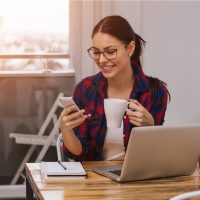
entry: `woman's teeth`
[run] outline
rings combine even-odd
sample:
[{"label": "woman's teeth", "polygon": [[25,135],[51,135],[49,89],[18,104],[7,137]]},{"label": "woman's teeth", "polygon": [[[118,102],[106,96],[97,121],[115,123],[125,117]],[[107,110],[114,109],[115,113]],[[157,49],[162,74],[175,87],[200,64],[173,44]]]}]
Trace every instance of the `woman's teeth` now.
[{"label": "woman's teeth", "polygon": [[114,65],[106,65],[102,67],[104,68],[103,69],[107,70],[112,69]]}]

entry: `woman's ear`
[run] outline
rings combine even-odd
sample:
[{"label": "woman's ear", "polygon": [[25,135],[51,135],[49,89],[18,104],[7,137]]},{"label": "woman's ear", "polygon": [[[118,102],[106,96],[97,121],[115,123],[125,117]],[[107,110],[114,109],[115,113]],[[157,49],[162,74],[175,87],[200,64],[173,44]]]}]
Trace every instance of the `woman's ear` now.
[{"label": "woman's ear", "polygon": [[135,43],[136,42],[132,41],[128,44],[127,49],[129,57],[130,56],[134,53],[135,47]]}]

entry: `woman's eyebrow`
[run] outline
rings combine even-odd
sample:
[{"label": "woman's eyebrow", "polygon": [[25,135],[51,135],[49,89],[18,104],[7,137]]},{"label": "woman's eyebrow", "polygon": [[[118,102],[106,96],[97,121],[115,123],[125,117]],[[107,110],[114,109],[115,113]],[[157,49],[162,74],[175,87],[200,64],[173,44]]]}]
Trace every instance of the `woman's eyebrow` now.
[{"label": "woman's eyebrow", "polygon": [[115,48],[115,46],[111,46],[113,45],[106,47],[103,49]]},{"label": "woman's eyebrow", "polygon": [[[105,50],[111,48],[115,48],[115,46],[109,45],[111,46],[104,47],[103,50]],[[95,50],[99,50],[100,52],[100,49],[94,46],[91,47],[95,49]]]}]

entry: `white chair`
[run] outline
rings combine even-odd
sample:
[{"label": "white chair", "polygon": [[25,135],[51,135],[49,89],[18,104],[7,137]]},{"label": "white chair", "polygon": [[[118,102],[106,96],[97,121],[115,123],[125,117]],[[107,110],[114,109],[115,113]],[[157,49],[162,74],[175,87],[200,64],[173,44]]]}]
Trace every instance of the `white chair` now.
[{"label": "white chair", "polygon": [[[63,149],[63,140],[62,133],[60,133],[57,139],[56,145],[57,155],[57,159],[61,161],[64,161],[64,157],[62,147]],[[70,158],[69,158],[65,158],[67,159],[67,161],[71,162],[75,160]]]},{"label": "white chair", "polygon": [[57,159],[61,161],[64,161],[62,151],[61,151],[63,139],[62,134],[60,133],[57,139],[56,144],[57,155]]},{"label": "white chair", "polygon": [[200,195],[200,191],[191,191],[193,192],[188,192],[177,195],[169,199],[172,200],[185,200],[190,199],[194,197],[199,197]]},{"label": "white chair", "polygon": [[[16,184],[21,174],[22,178],[23,176],[23,171],[26,163],[28,162],[37,146],[43,146],[40,152],[35,160],[35,162],[40,162],[44,157],[46,153],[50,146],[56,146],[56,141],[59,134],[59,118],[56,113],[58,109],[61,105],[60,106],[59,97],[64,96],[63,93],[59,93],[59,94],[54,103],[47,116],[38,133],[36,134],[29,134],[15,133],[11,133],[9,134],[10,138],[14,138],[16,143],[19,144],[26,144],[31,145],[26,154],[17,171],[10,183],[11,185]],[[49,131],[49,135],[44,135],[46,130],[53,121],[53,125],[51,131]]]}]

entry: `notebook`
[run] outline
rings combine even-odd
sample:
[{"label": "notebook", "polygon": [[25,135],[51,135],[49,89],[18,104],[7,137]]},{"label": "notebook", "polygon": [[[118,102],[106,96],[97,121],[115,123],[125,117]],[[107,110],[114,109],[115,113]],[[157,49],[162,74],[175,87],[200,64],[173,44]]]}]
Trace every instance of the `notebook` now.
[{"label": "notebook", "polygon": [[[87,174],[85,170],[80,162],[62,162],[61,164],[57,162],[41,162],[40,166],[41,170],[41,174],[43,179],[46,183],[61,182],[65,181],[68,179],[75,179],[86,178]],[[64,169],[63,167],[64,165]]]},{"label": "notebook", "polygon": [[164,126],[155,126],[141,127],[133,128],[131,132],[129,142],[126,153],[124,161],[122,165],[108,166],[100,166],[93,168],[93,171],[119,182],[135,181],[139,180],[152,179],[185,175],[189,175],[193,173],[196,167],[197,162],[200,152],[200,124],[186,124],[188,125]]}]

